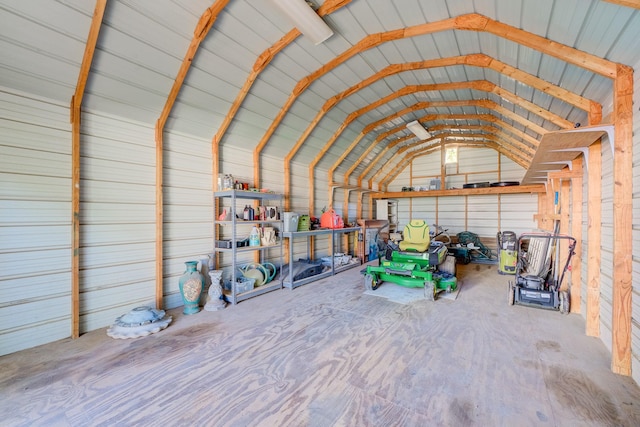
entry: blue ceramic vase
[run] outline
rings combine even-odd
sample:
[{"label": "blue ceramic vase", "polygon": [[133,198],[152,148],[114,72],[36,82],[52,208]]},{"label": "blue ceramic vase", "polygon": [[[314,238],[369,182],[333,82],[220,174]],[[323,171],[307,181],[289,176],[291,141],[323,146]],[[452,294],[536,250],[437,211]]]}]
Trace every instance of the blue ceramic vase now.
[{"label": "blue ceramic vase", "polygon": [[204,277],[201,273],[197,271],[197,261],[187,261],[185,264],[187,269],[183,275],[179,278],[179,287],[184,305],[183,314],[188,315],[197,313],[200,311],[199,304],[200,297],[204,290],[204,286],[205,282]]}]

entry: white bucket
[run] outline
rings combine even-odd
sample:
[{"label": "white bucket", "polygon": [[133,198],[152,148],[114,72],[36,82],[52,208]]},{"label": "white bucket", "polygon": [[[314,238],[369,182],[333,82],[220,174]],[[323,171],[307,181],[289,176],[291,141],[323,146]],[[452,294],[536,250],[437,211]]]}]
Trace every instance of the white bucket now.
[{"label": "white bucket", "polygon": [[299,214],[294,212],[284,212],[283,217],[284,224],[283,225],[283,232],[293,232],[297,231],[298,225]]}]

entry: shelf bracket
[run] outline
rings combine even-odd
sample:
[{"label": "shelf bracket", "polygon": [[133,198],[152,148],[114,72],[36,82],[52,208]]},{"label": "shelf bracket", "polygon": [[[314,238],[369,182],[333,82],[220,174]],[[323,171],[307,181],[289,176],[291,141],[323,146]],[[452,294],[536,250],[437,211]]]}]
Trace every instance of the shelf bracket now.
[{"label": "shelf bracket", "polygon": [[[571,172],[572,170],[572,161],[568,160],[570,161],[563,161],[543,162],[539,163],[542,164],[549,164],[547,165],[556,164],[562,164],[566,165],[569,169]],[[553,150],[556,151],[577,151],[572,149],[570,150]]]},{"label": "shelf bracket", "polygon": [[612,152],[612,157],[615,153],[614,140],[615,133],[615,129],[613,125],[602,125],[598,126],[591,126],[583,128],[576,128],[567,132],[585,132],[598,131],[598,130],[606,132],[609,140],[609,144]]},{"label": "shelf bracket", "polygon": [[[585,159],[584,165],[585,163],[585,169],[589,170],[588,169],[589,159],[589,151],[588,147],[576,147],[578,148],[568,149],[564,149],[552,150],[553,152],[574,151],[578,151],[582,152],[583,155]],[[571,166],[570,169],[571,171]]]}]

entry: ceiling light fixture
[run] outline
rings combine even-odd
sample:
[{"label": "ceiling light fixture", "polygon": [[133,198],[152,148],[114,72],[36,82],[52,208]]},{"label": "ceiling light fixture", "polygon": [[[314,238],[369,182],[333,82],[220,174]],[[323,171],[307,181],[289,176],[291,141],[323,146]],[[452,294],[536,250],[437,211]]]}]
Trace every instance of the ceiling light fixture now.
[{"label": "ceiling light fixture", "polygon": [[308,37],[316,45],[320,44],[333,35],[333,32],[318,14],[312,8],[305,0],[271,0],[301,33]]},{"label": "ceiling light fixture", "polygon": [[420,124],[417,120],[414,120],[414,121],[407,123],[406,126],[413,134],[419,138],[419,139],[424,140],[431,138],[431,134],[427,131],[427,129]]}]

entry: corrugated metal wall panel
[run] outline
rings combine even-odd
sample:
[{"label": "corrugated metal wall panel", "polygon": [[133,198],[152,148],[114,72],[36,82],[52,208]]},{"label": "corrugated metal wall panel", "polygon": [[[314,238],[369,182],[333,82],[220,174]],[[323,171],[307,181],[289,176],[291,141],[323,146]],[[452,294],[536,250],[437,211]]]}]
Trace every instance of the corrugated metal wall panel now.
[{"label": "corrugated metal wall panel", "polygon": [[501,154],[500,157],[500,174],[499,181],[515,181],[520,182],[524,176],[526,170],[521,166],[511,160],[507,157]]},{"label": "corrugated metal wall panel", "polygon": [[[519,234],[532,231],[537,227],[532,217],[537,211],[538,196],[528,194],[514,194],[495,196],[433,197],[402,199],[399,208],[399,219],[401,230],[413,215],[431,215],[425,218],[430,224],[437,221],[440,226],[448,228],[451,235],[464,231],[471,231],[482,237],[494,237],[498,231],[509,230]],[[465,182],[495,182],[499,180],[520,180],[524,172],[522,168],[509,159],[490,149],[459,147],[459,164],[447,166],[446,188],[461,188]],[[440,174],[440,152],[415,158],[412,168],[406,167],[392,183],[394,191],[398,191],[401,187],[410,185],[417,186],[428,185],[429,178]],[[437,203],[437,216],[434,212]]]},{"label": "corrugated metal wall panel", "polygon": [[416,198],[410,199],[399,199],[398,207],[399,229],[401,232],[408,223],[409,223],[411,219],[424,219],[427,223],[431,224],[435,221],[436,215],[436,202],[435,198]]},{"label": "corrugated metal wall panel", "polygon": [[137,306],[146,304],[155,305],[155,148],[154,131],[152,127],[115,117],[85,111],[82,117],[81,140],[81,198],[80,213],[81,217],[80,242],[80,333],[107,326],[118,316]]},{"label": "corrugated metal wall panel", "polygon": [[[197,138],[174,132],[165,132],[164,141],[164,209],[169,214],[164,217],[163,259],[164,267],[164,304],[168,309],[182,305],[182,300],[179,290],[179,277],[185,272],[185,261],[196,260],[212,252],[214,246],[213,231],[212,158],[210,139]],[[242,170],[239,168],[227,169],[226,164],[222,171],[226,173],[232,172],[236,178],[235,170]],[[186,210],[194,211],[187,216],[181,215]],[[242,159],[247,156],[237,156]]]},{"label": "corrugated metal wall panel", "polygon": [[[613,264],[613,189],[614,185],[613,178],[614,163],[610,144],[606,138],[602,144],[602,214],[601,237],[601,278],[600,285],[601,293],[600,322],[601,338],[608,349],[612,352],[612,342],[610,334],[612,330],[612,296],[613,282],[612,278]],[[605,331],[608,331],[609,335],[607,338]]]},{"label": "corrugated metal wall panel", "polygon": [[510,195],[500,195],[500,231],[513,231],[518,235],[534,231],[537,229],[537,223],[534,219],[534,215],[538,209],[538,194],[514,194]]},{"label": "corrugated metal wall panel", "polygon": [[70,314],[71,202],[70,185],[71,168],[70,145],[71,137],[67,106],[51,101],[0,88],[0,232],[0,329],[0,355],[32,347],[69,336],[71,331]]},{"label": "corrugated metal wall panel", "polygon": [[475,232],[466,225],[468,217],[466,210],[466,205],[467,199],[463,196],[455,196],[451,197],[438,197],[438,225],[448,230],[448,233],[452,236],[463,231],[468,231]]},{"label": "corrugated metal wall panel", "polygon": [[585,171],[583,179],[583,187],[582,192],[583,202],[582,211],[583,209],[582,226],[581,228],[582,232],[582,247],[581,280],[581,314],[586,320],[587,313],[586,306],[587,308],[588,288],[587,284],[588,278],[588,261],[589,257],[588,242],[589,206],[588,194],[589,182],[588,175]]},{"label": "corrugated metal wall panel", "polygon": [[498,223],[500,218],[498,212],[499,204],[497,195],[488,196],[467,197],[466,210],[468,212],[467,223],[467,229],[472,232],[481,236],[495,236],[499,229]]},{"label": "corrugated metal wall panel", "polygon": [[[298,161],[293,161],[290,166],[291,174],[290,180],[291,186],[289,199],[290,205],[289,212],[295,212],[299,214],[309,214],[309,165]],[[316,208],[315,216],[319,216],[323,207],[327,206],[327,201],[328,189],[326,182],[327,176],[327,171],[323,170],[315,170],[316,186],[315,190]],[[268,160],[265,165],[268,169],[264,173],[270,173],[275,177],[282,177],[282,171],[284,167],[283,160],[273,157],[266,157]],[[311,255],[316,259],[327,255],[329,250],[329,241],[327,236],[320,236],[315,239],[315,253]],[[307,258],[307,240],[301,238],[294,240],[293,255],[294,260]],[[283,188],[283,183],[281,179],[280,187]]]},{"label": "corrugated metal wall panel", "polygon": [[391,192],[401,191],[403,186],[407,186],[406,182],[407,183],[411,182],[410,168],[404,168],[398,175],[394,180],[390,182],[387,189]]},{"label": "corrugated metal wall panel", "polygon": [[499,153],[491,149],[481,148],[459,147],[458,150],[458,166],[461,173],[485,173],[485,172],[498,169],[498,165],[497,161]]},{"label": "corrugated metal wall panel", "polygon": [[412,161],[413,167],[413,175],[416,176],[424,175],[427,176],[439,176],[441,172],[440,169],[440,160],[441,158],[440,151],[417,157]]},{"label": "corrugated metal wall panel", "polygon": [[261,163],[261,188],[266,188],[276,193],[283,194],[284,192],[284,181],[283,177],[284,163],[283,159],[270,156],[262,156]]}]

